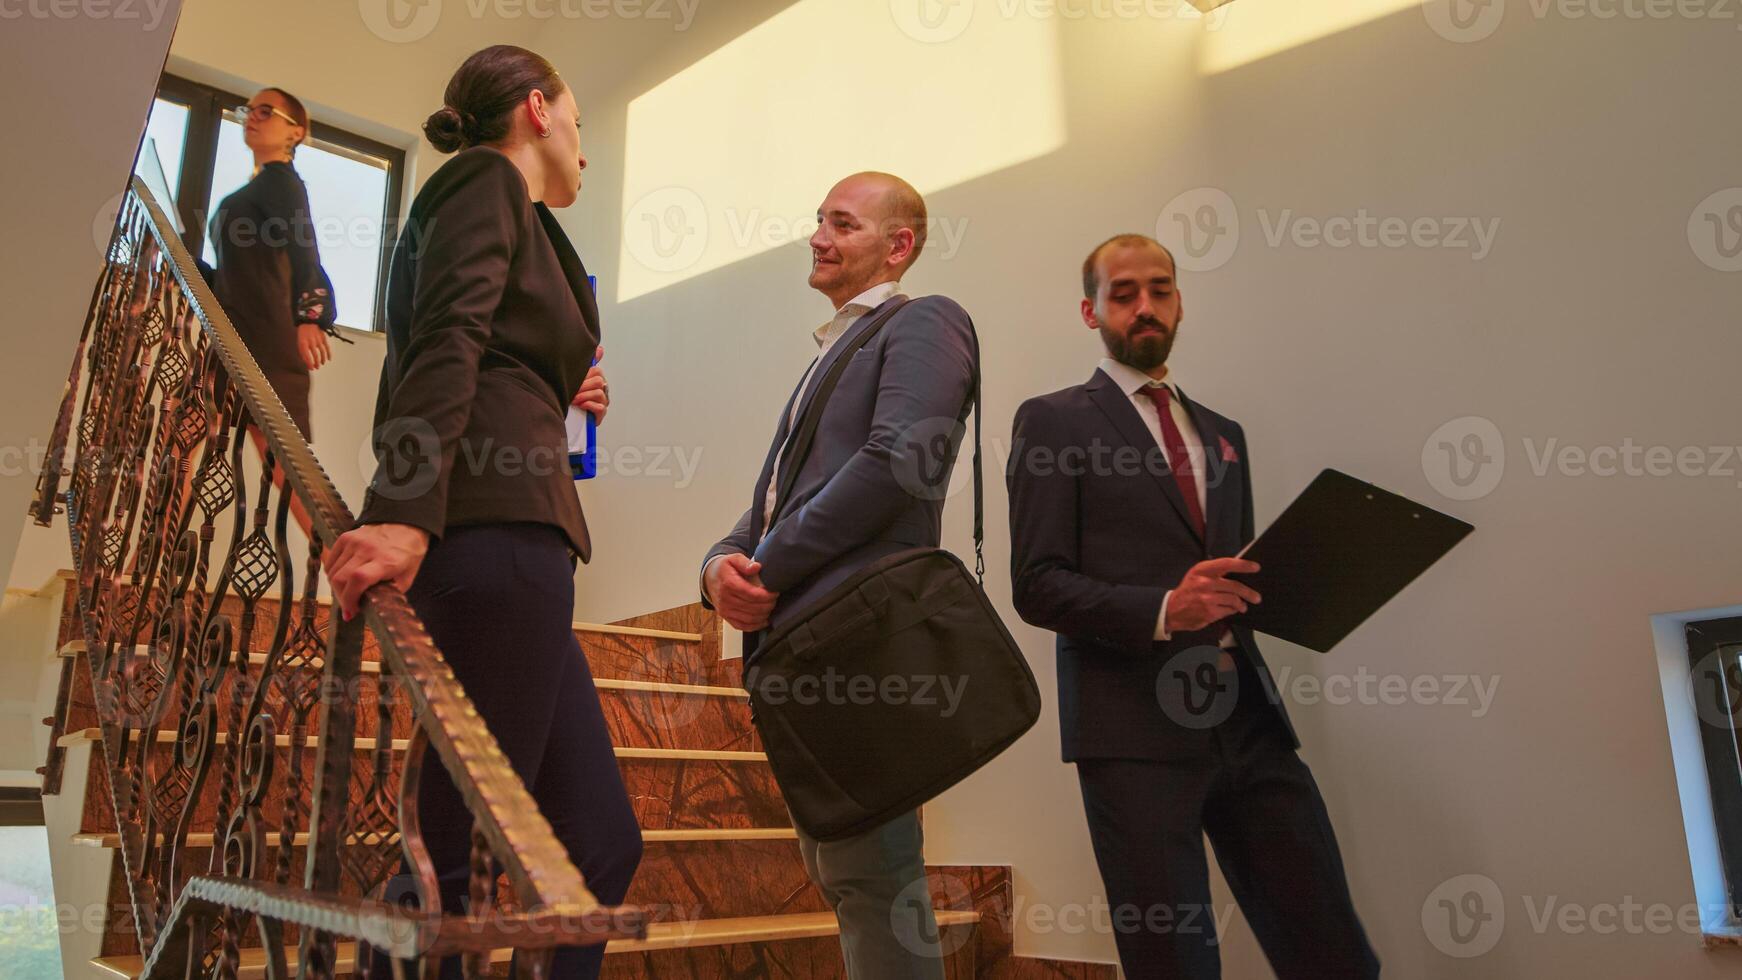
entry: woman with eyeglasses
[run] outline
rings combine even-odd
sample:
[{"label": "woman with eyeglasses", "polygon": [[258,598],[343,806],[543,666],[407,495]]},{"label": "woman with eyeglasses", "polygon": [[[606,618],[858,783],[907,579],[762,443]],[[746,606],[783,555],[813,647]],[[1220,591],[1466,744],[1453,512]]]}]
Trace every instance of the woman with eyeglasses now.
[{"label": "woman with eyeglasses", "polygon": [[210,282],[220,303],[304,437],[312,439],[309,401],[311,372],[331,359],[327,335],[336,335],[332,287],[321,265],[306,187],[292,164],[297,147],[309,136],[309,115],[299,100],[279,88],[265,88],[238,110],[244,117],[244,140],[254,157],[254,175],[248,183],[223,199],[212,218],[209,235],[218,261]]}]

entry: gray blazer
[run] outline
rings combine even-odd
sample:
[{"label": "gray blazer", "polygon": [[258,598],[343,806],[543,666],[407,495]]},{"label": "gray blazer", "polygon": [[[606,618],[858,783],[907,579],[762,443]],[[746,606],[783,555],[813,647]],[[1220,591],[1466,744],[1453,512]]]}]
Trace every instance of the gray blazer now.
[{"label": "gray blazer", "polygon": [[[722,554],[746,553],[762,564],[762,584],[781,595],[769,621],[771,629],[869,563],[902,550],[940,545],[942,512],[952,468],[972,401],[977,349],[971,318],[956,302],[940,295],[911,299],[851,361],[825,407],[810,454],[799,471],[793,491],[762,536],[764,503],[777,454],[788,438],[793,398],[804,398],[796,418],[803,418],[816,385],[854,338],[897,298],[893,297],[860,318],[830,347],[802,392],[795,390],[784,406],[749,506],[732,531],[710,550],[703,563]],[[745,657],[753,657],[760,635],[745,636]]]}]

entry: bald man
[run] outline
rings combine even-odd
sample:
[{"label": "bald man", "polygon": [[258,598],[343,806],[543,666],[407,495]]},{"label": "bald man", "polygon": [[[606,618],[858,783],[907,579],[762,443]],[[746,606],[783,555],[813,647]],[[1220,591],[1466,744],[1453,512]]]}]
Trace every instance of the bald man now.
[{"label": "bald man", "polygon": [[[703,600],[745,635],[746,687],[754,685],[759,636],[867,565],[889,554],[940,543],[942,506],[976,375],[977,349],[969,316],[958,304],[940,295],[907,299],[899,281],[920,255],[926,236],[926,208],[919,194],[903,180],[887,174],[861,172],[836,183],[819,208],[808,284],[829,299],[834,315],[810,334],[818,353],[775,419],[775,434],[746,512],[703,561]],[[837,914],[848,973],[853,980],[942,980],[944,972],[925,874],[919,816],[917,810],[856,838],[821,843],[798,831],[807,871]],[[789,437],[812,402],[817,384],[852,341],[887,313],[885,325],[853,358],[825,406],[810,453],[797,464],[792,493],[778,502],[776,490],[795,462],[787,459]],[[859,727],[855,715],[871,709],[850,699],[830,697],[846,738]]]}]

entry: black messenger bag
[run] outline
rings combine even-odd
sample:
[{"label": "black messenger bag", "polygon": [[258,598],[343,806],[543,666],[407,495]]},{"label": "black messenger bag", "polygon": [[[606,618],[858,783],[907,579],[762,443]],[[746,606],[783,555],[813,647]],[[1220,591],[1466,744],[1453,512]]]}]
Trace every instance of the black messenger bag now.
[{"label": "black messenger bag", "polygon": [[[950,551],[920,547],[889,555],[865,567],[766,636],[746,674],[755,720],[773,771],[797,825],[814,840],[835,841],[865,833],[929,801],[988,763],[1036,723],[1040,712],[1040,695],[1029,665],[983,591],[983,489],[980,462],[980,382],[976,336],[976,363],[973,381],[975,542],[976,569],[973,575]],[[836,359],[796,431],[774,513],[788,500],[814,438],[825,403],[854,355],[900,307],[884,313]]]}]

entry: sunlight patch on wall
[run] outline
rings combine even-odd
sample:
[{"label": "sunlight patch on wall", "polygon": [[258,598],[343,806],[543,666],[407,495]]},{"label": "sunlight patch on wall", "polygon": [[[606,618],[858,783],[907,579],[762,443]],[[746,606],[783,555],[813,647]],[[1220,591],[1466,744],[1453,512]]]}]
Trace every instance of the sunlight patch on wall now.
[{"label": "sunlight patch on wall", "polygon": [[1241,0],[1221,10],[1225,20],[1215,29],[1205,31],[1200,50],[1200,69],[1203,74],[1216,74],[1304,45],[1408,8],[1421,8],[1423,0]]},{"label": "sunlight patch on wall", "polygon": [[[1055,151],[1066,139],[1054,20],[1002,15],[995,0],[966,5],[919,5],[905,17],[901,4],[802,0],[632,101],[627,112],[619,301],[625,301],[796,241],[804,242],[815,229],[815,209],[836,179],[861,170],[884,170],[902,176],[923,193],[934,192]],[[929,8],[943,19],[918,17]]]}]

